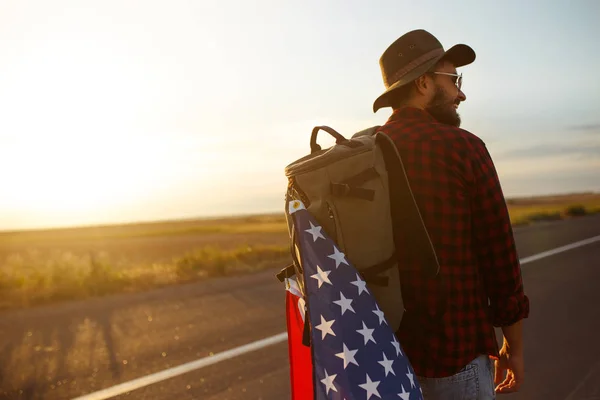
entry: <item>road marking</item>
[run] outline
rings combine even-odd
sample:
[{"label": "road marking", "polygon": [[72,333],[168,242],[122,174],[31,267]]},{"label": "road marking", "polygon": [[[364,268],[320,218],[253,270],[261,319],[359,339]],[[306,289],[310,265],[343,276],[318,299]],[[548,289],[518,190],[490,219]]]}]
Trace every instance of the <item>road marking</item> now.
[{"label": "road marking", "polygon": [[583,399],[582,395],[586,394],[585,399],[591,400],[600,398],[600,396],[598,396],[597,389],[593,391],[595,391],[594,397],[590,397],[589,391],[585,394],[585,387],[586,383],[591,382],[590,378],[594,377],[597,379],[598,375],[600,375],[600,361],[592,367],[588,373],[579,383],[575,388],[565,399],[566,400]]},{"label": "road marking", "polygon": [[245,345],[232,349],[207,357],[156,373],[152,374],[108,388],[86,395],[79,397],[73,400],[103,400],[141,388],[194,370],[198,369],[253,351],[287,340],[287,331],[279,334]]},{"label": "road marking", "polygon": [[520,260],[521,265],[528,263],[570,250],[596,242],[600,240],[600,235],[590,238],[557,248],[537,254],[532,256],[526,257]]},{"label": "road marking", "polygon": [[[246,345],[235,348],[207,357],[200,359],[172,368],[155,373],[130,381],[89,394],[78,397],[72,400],[104,400],[122,394],[168,379],[226,360],[233,358],[237,356],[269,346],[280,343],[287,340],[287,331]],[[520,261],[521,265],[525,264],[557,254],[593,243],[600,241],[600,235],[594,237],[573,243],[521,259]]]}]

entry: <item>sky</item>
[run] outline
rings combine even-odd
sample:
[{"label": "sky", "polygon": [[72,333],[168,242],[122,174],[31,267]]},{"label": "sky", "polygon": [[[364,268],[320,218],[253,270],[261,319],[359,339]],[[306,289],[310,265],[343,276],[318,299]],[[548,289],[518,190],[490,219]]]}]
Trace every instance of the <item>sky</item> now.
[{"label": "sky", "polygon": [[165,1],[143,0],[1,0],[0,5],[0,230],[26,229],[284,211],[285,166],[308,153],[311,128],[327,124],[347,136],[388,119],[390,108],[373,113],[372,102],[384,89],[378,62],[383,51],[404,32],[422,28],[434,34],[447,49],[458,42],[472,46],[478,57],[473,64],[460,68],[466,100],[459,109],[463,128],[480,137],[489,147],[506,197],[600,190],[600,23],[600,2],[594,1],[396,1],[314,0],[300,2],[227,0]]}]

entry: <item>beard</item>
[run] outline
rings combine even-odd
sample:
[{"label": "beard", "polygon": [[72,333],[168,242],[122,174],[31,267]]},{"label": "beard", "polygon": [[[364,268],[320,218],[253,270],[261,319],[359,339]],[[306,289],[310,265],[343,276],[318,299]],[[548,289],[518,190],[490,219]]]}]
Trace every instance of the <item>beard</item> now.
[{"label": "beard", "polygon": [[436,91],[434,96],[425,109],[430,114],[439,122],[453,126],[460,127],[461,119],[454,106],[460,102],[457,98],[451,99],[440,86],[436,86]]}]

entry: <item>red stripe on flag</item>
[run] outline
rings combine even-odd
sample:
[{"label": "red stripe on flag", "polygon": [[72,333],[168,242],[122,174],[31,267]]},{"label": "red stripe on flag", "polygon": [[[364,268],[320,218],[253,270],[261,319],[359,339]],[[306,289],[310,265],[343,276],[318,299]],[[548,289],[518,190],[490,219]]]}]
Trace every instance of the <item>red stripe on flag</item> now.
[{"label": "red stripe on flag", "polygon": [[311,355],[311,348],[302,344],[304,324],[298,305],[299,298],[286,289],[286,312],[290,369],[291,387],[291,400],[313,400],[313,375]]}]

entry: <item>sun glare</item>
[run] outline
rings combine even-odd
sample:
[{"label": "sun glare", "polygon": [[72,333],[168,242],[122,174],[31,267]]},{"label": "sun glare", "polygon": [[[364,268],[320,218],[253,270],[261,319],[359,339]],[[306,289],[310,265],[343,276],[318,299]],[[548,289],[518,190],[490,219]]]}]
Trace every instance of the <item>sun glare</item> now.
[{"label": "sun glare", "polygon": [[51,45],[30,50],[21,57],[21,63],[11,71],[10,78],[0,78],[5,101],[0,106],[2,110],[0,160],[4,183],[13,190],[3,194],[3,204],[11,209],[34,213],[43,218],[58,214],[77,221],[83,214],[89,219],[95,217],[94,213],[104,213],[120,205],[141,201],[151,188],[153,178],[160,172],[161,158],[168,151],[144,131],[144,116],[155,106],[148,83],[152,81],[145,70],[116,46],[91,46],[74,38],[67,42],[53,41]]},{"label": "sun glare", "polygon": [[11,172],[8,176],[9,186],[17,189],[7,194],[15,206],[41,213],[92,213],[96,211],[104,211],[120,204],[140,201],[150,187],[151,178],[156,172],[152,162],[143,156],[149,153],[142,148],[136,148],[135,143],[91,141],[85,143],[79,138],[63,138],[61,140],[39,139],[34,147],[24,143],[14,146],[14,155],[8,163],[11,167]]}]

